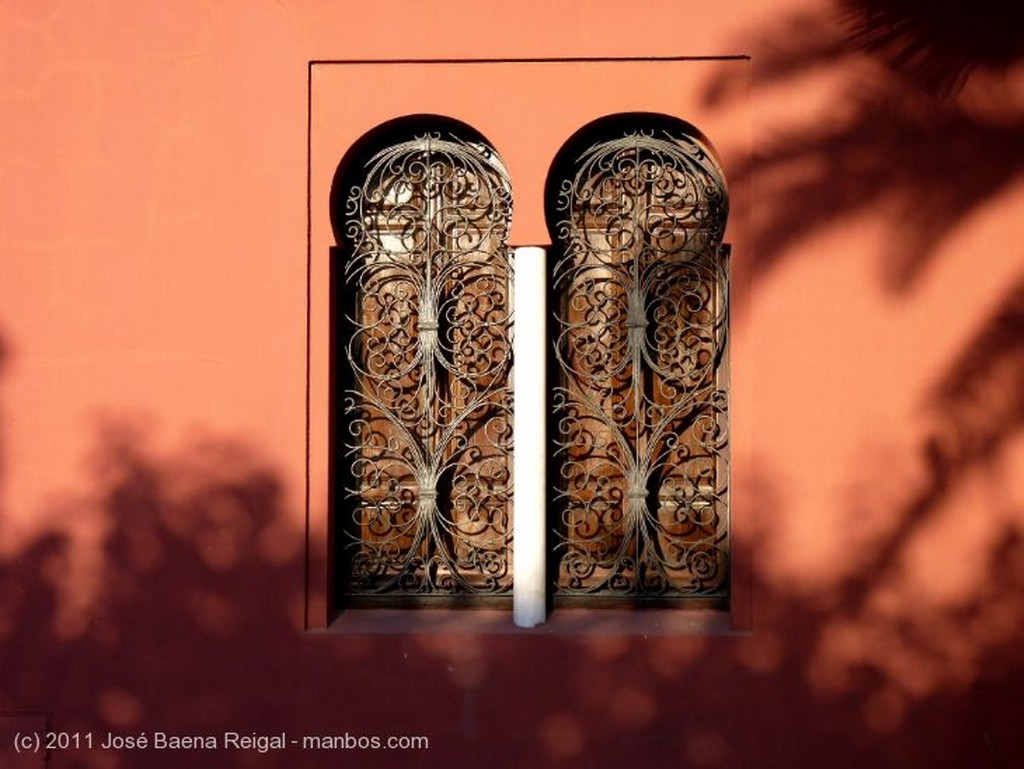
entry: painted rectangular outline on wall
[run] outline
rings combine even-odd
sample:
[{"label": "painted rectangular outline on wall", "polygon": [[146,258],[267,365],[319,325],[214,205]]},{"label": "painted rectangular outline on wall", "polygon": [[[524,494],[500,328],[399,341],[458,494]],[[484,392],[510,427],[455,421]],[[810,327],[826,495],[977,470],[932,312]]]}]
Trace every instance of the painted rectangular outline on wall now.
[{"label": "painted rectangular outline on wall", "polygon": [[[305,498],[307,529],[306,556],[306,597],[305,618],[307,628],[322,627],[327,618],[322,587],[324,583],[324,552],[329,546],[330,537],[326,536],[324,520],[314,520],[313,507],[314,480],[310,471],[314,449],[312,438],[314,427],[312,423],[314,385],[312,381],[313,353],[314,258],[313,249],[313,132],[314,110],[313,75],[315,68],[339,65],[347,67],[384,66],[466,66],[521,64],[612,64],[622,62],[666,63],[740,61],[749,61],[745,56],[711,57],[680,57],[667,57],[508,59],[455,60],[449,59],[415,60],[315,60],[309,62],[307,82],[307,201],[306,392],[306,479]],[[733,553],[731,627],[741,630],[749,625],[747,573],[741,525],[735,525],[731,533]],[[734,516],[734,520],[742,520],[742,516]]]}]

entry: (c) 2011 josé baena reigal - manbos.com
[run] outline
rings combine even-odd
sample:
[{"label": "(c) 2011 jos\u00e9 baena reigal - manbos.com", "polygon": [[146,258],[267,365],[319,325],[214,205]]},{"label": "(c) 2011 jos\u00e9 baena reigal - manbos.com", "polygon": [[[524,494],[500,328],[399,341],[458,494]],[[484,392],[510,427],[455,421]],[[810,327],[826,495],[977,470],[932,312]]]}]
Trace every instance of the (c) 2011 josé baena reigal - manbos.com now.
[{"label": "(c) 2011 jos\u00e9 baena reigal - manbos.com", "polygon": [[38,732],[18,733],[13,740],[16,752],[38,753],[43,751],[108,750],[117,751],[180,750],[186,751],[209,750],[247,751],[265,753],[292,748],[303,750],[429,750],[431,746],[427,736],[401,735],[383,736],[342,733],[289,736],[287,732],[267,733],[226,731],[218,733],[177,733],[161,731],[143,731],[127,733],[79,731],[71,732],[51,731],[43,733]]}]

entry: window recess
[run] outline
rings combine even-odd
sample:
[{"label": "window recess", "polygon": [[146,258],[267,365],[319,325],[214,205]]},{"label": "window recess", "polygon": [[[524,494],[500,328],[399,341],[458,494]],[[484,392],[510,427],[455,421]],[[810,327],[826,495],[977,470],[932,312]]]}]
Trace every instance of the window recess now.
[{"label": "window recess", "polygon": [[728,316],[728,247],[721,244],[729,205],[723,176],[709,149],[681,122],[654,116],[620,116],[585,128],[564,147],[549,179],[549,215],[559,249],[552,266],[555,376],[553,433],[555,461],[553,580],[556,602],[626,600],[631,603],[701,599],[712,604],[725,603],[728,591],[728,406],[726,336]]},{"label": "window recess", "polygon": [[511,594],[511,418],[510,263],[506,241],[511,212],[511,195],[507,176],[496,154],[481,140],[442,130],[427,130],[377,148],[343,178],[344,214],[339,248],[334,250],[337,301],[342,309],[334,328],[336,415],[333,494],[341,535],[335,538],[338,590],[346,604],[372,603],[377,599],[468,599]]}]

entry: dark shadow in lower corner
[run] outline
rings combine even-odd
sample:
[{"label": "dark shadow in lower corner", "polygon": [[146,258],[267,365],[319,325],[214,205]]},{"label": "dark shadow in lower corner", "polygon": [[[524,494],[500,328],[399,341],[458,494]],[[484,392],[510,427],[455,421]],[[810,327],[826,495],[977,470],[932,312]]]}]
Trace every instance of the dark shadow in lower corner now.
[{"label": "dark shadow in lower corner", "polygon": [[[303,570],[302,532],[283,507],[281,482],[273,469],[253,450],[235,441],[217,438],[196,440],[177,452],[162,453],[152,448],[142,430],[128,424],[105,425],[91,463],[92,489],[46,511],[54,524],[12,557],[0,561],[0,640],[4,673],[0,683],[0,701],[55,712],[55,729],[123,732],[165,730],[188,734],[210,734],[243,728],[271,733],[294,721],[285,691],[293,673],[277,660],[295,659],[301,635],[299,612]],[[95,751],[61,758],[79,766],[100,766],[106,753]],[[180,765],[181,755],[147,754],[147,766]]]}]

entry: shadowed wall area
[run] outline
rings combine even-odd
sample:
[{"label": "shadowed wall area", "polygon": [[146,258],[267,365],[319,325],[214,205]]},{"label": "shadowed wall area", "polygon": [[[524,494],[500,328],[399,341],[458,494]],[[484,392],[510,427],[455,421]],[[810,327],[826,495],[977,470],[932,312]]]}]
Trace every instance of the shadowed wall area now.
[{"label": "shadowed wall area", "polygon": [[[755,211],[756,260],[741,266],[756,277],[769,271],[796,243],[837,222],[871,209],[890,212],[890,234],[879,256],[884,280],[894,290],[904,290],[929,265],[942,241],[976,210],[1008,189],[1024,171],[1024,91],[1020,74],[1024,59],[1024,10],[995,1],[976,4],[961,1],[927,3],[914,0],[843,0],[829,13],[791,15],[754,38],[766,53],[757,62],[756,90],[798,89],[806,77],[836,76],[825,114],[794,114],[757,139],[760,146],[751,165],[738,174],[756,179],[758,204]],[[709,103],[728,102],[733,88],[726,77],[709,82],[704,96]]]},{"label": "shadowed wall area", "polygon": [[[289,707],[262,687],[268,668],[275,669],[274,659],[294,656],[299,638],[293,629],[303,598],[294,577],[301,566],[301,536],[281,516],[278,483],[272,471],[250,451],[235,442],[211,439],[197,442],[168,457],[153,455],[140,431],[123,425],[105,427],[91,462],[94,492],[57,503],[54,518],[68,522],[68,529],[45,534],[0,564],[3,595],[3,676],[0,682],[0,703],[52,712],[54,728],[71,731],[107,728],[128,733],[151,729],[154,723],[173,723],[204,731],[237,722],[239,702],[253,709],[245,722],[283,719]],[[111,760],[98,754],[78,756],[81,765],[100,765]]]},{"label": "shadowed wall area", "polygon": [[[331,759],[343,766],[404,767],[469,762],[492,750],[491,766],[600,766],[631,761],[639,754],[661,766],[832,766],[1014,767],[1024,748],[1018,726],[1024,707],[1024,540],[1010,524],[994,529],[988,542],[964,555],[977,562],[978,580],[954,607],[899,604],[913,591],[912,553],[951,492],[948,473],[969,471],[940,465],[890,511],[888,527],[860,543],[867,558],[860,570],[807,596],[764,581],[756,585],[758,625],[750,637],[629,635],[597,626],[586,635],[474,634],[454,620],[449,631],[377,636],[305,636],[294,628],[302,607],[295,531],[282,521],[275,475],[249,449],[225,440],[205,440],[168,455],[153,454],[144,436],[122,426],[105,428],[94,458],[95,495],[60,505],[60,514],[88,522],[100,534],[97,545],[79,555],[66,535],[49,533],[0,565],[4,600],[2,704],[51,712],[53,729],[129,735],[160,730],[183,735],[218,735],[227,730],[264,734],[422,734],[430,737],[430,751],[353,751],[343,756],[292,749],[267,753],[218,751],[62,751],[52,755],[52,766],[180,766],[183,756],[197,766],[318,766]],[[766,479],[756,491],[766,523],[786,505],[785,496]],[[979,448],[962,447],[963,454],[935,462],[981,462]],[[779,535],[769,525],[756,533],[769,549]],[[1008,308],[1008,325],[1020,321],[1018,306]]]},{"label": "shadowed wall area", "polygon": [[[0,737],[0,765],[85,769],[286,767],[584,769],[618,766],[676,769],[1016,769],[1024,763],[1024,260],[1018,235],[1024,202],[1024,18],[1010,3],[856,0],[810,6],[750,1],[731,6],[651,0],[640,5],[657,23],[620,25],[621,4],[596,0],[586,9],[528,2],[516,7],[427,1],[415,24],[362,4],[179,5],[164,14],[108,2],[92,17],[69,6],[0,12],[11,65],[0,78],[0,104],[13,118],[0,160],[17,193],[1,199],[6,248],[0,306]],[[327,589],[309,576],[329,544],[307,534],[303,511],[307,292],[303,241],[305,209],[307,62],[327,55],[377,59],[383,51],[427,57],[751,54],[752,84],[730,73],[691,84],[720,125],[753,115],[754,159],[725,169],[730,185],[750,192],[734,211],[740,237],[732,258],[732,522],[737,542],[752,551],[750,632],[727,632],[727,619],[670,632],[657,615],[585,609],[581,619],[520,630],[488,613],[364,613],[360,622],[306,631],[308,593]],[[42,722],[62,733],[205,737],[288,735],[284,749],[68,749],[16,756],[8,732]],[[429,748],[303,747],[306,736],[354,737],[423,736]],[[406,82],[410,112],[432,110],[429,90]],[[375,96],[360,92],[344,108],[358,111]],[[460,96],[466,106],[494,96],[474,90]]]}]

